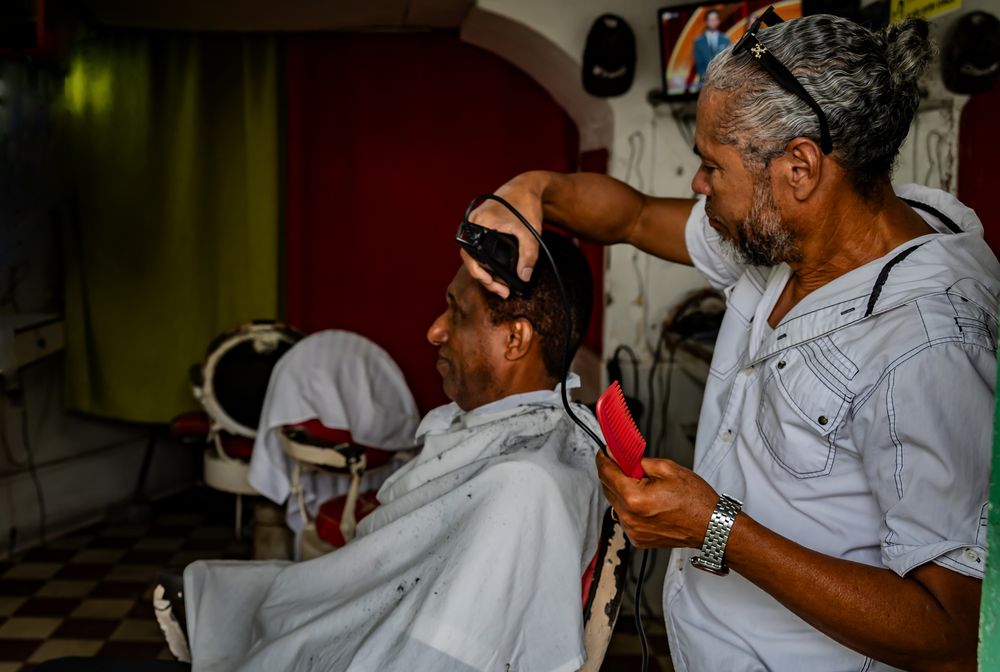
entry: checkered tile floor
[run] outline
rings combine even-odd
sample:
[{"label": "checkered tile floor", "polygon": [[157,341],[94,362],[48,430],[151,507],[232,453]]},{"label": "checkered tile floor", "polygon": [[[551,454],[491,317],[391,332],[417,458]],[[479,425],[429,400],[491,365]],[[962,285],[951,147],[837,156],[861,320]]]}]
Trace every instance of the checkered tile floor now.
[{"label": "checkered tile floor", "polygon": [[177,572],[195,559],[251,557],[249,541],[237,542],[232,528],[233,499],[214,492],[197,489],[155,505],[150,523],[140,525],[98,525],[56,540],[0,564],[0,672],[24,672],[49,659],[66,656],[108,656],[147,659],[172,659],[152,612],[151,593],[156,578],[166,571]]},{"label": "checkered tile floor", "polygon": [[[164,571],[179,572],[194,559],[248,559],[251,552],[249,541],[235,541],[232,525],[233,498],[207,489],[196,489],[156,504],[150,522],[142,525],[98,525],[53,541],[0,564],[0,672],[26,672],[48,659],[66,656],[103,656],[143,659],[172,659],[152,612],[151,595],[154,582]],[[641,648],[628,603],[623,608],[602,668],[604,672],[630,672],[640,670]],[[651,654],[649,672],[672,672],[663,624],[658,618],[645,620]]]}]

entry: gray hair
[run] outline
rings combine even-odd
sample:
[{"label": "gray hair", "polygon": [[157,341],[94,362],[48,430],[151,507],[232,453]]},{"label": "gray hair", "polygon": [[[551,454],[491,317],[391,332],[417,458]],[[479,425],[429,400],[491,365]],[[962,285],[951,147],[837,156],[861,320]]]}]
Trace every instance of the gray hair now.
[{"label": "gray hair", "polygon": [[[757,39],[802,82],[827,116],[833,147],[832,155],[848,173],[856,190],[864,197],[871,197],[877,186],[888,178],[919,101],[918,81],[934,53],[926,21],[910,19],[877,32],[845,19],[828,15],[815,15],[785,22],[758,31]],[[785,89],[744,50],[734,54],[732,46],[712,60],[706,76],[705,88],[729,93],[716,134],[718,142],[738,145],[750,170],[759,171],[783,151],[789,140],[805,136],[819,142],[820,128],[816,114],[800,98]]]}]

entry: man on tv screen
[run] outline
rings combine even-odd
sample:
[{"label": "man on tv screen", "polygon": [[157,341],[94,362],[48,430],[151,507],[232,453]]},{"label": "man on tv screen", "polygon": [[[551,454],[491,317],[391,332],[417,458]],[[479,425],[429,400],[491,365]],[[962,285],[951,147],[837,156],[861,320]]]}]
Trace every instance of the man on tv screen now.
[{"label": "man on tv screen", "polygon": [[721,19],[719,11],[715,9],[711,9],[706,12],[704,19],[705,23],[705,29],[702,35],[697,38],[694,43],[694,50],[695,64],[699,80],[699,87],[705,76],[709,64],[712,59],[730,45],[729,37],[719,30]]}]

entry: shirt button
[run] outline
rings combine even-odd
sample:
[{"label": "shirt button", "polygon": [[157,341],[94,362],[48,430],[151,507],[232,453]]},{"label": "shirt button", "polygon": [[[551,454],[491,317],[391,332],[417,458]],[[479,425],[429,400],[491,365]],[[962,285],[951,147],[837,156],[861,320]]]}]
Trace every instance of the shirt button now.
[{"label": "shirt button", "polygon": [[733,437],[733,432],[730,430],[725,430],[720,435],[722,440],[727,443],[731,441]]},{"label": "shirt button", "polygon": [[969,548],[964,553],[966,559],[971,562],[976,562],[976,563],[980,562],[980,557],[978,553],[973,549]]},{"label": "shirt button", "polygon": [[818,419],[819,424],[824,426],[828,424],[829,420],[828,420],[827,416],[822,416],[821,414]]},{"label": "shirt button", "polygon": [[787,363],[783,360],[778,362],[777,367],[778,369],[782,369],[785,368],[786,364]]}]

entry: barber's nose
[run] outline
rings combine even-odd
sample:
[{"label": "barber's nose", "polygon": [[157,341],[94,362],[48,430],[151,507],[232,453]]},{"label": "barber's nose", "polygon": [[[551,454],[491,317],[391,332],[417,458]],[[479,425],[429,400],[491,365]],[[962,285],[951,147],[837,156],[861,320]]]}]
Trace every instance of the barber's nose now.
[{"label": "barber's nose", "polygon": [[447,341],[446,313],[443,313],[437,317],[428,330],[427,335],[427,339],[432,345],[439,346]]},{"label": "barber's nose", "polygon": [[708,196],[710,195],[710,189],[705,175],[705,171],[703,167],[699,167],[692,181],[692,190],[696,193]]}]

